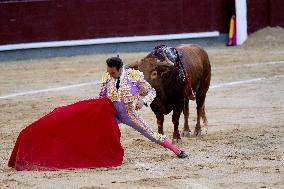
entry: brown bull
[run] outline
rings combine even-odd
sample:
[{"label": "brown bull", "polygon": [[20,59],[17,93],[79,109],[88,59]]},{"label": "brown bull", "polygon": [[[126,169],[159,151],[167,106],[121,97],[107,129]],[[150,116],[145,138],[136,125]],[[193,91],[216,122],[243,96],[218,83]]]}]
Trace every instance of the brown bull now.
[{"label": "brown bull", "polygon": [[134,64],[128,66],[130,67],[138,69],[144,73],[145,78],[156,90],[156,97],[151,104],[151,108],[156,115],[159,133],[164,134],[163,128],[164,116],[172,111],[173,111],[172,117],[172,121],[174,125],[173,142],[177,142],[181,139],[178,128],[180,115],[183,110],[184,117],[184,123],[183,136],[190,136],[190,130],[188,125],[189,109],[189,99],[194,100],[193,96],[195,96],[197,107],[197,120],[194,135],[199,136],[201,133],[200,119],[202,118],[205,126],[207,127],[207,122],[205,110],[205,102],[206,94],[209,88],[211,77],[211,65],[207,53],[200,46],[194,45],[189,45],[185,46],[179,46],[175,48],[182,53],[182,61],[184,66],[184,70],[186,71],[190,81],[192,90],[189,90],[188,83],[186,82],[180,82],[178,75],[177,70],[167,59],[162,62],[150,53],[149,55]]}]

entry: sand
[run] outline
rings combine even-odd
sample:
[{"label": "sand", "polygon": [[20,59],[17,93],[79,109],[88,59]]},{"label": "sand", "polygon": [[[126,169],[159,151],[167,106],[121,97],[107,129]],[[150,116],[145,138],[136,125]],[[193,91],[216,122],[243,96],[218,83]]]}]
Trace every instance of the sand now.
[{"label": "sand", "polygon": [[[137,132],[125,125],[120,125],[122,135],[121,141],[125,150],[124,162],[122,166],[110,169],[86,169],[40,172],[18,172],[6,166],[15,141],[20,131],[28,125],[56,107],[97,96],[99,91],[99,85],[95,84],[58,91],[53,91],[6,98],[0,98],[0,139],[1,143],[0,154],[0,188],[75,188],[88,189],[111,188],[195,188],[199,189],[220,188],[284,188],[284,93],[284,33],[282,28],[265,28],[250,36],[244,45],[236,47],[227,47],[222,45],[206,47],[212,66],[212,78],[211,87],[207,95],[206,106],[209,125],[208,133],[200,137],[182,138],[183,143],[177,145],[190,154],[188,159],[179,159],[171,152],[147,140]],[[100,81],[101,76],[105,70],[104,60],[112,54],[102,54],[98,55],[80,56],[64,58],[54,58],[0,63],[0,97],[16,93],[83,83]],[[155,116],[149,108],[143,108],[140,113],[146,122],[152,125],[153,130],[157,130]],[[131,63],[145,56],[146,52],[140,53],[126,53],[120,55],[126,63]],[[190,128],[193,129],[196,121],[195,103],[190,101]],[[173,130],[173,126],[171,122],[171,113],[165,119],[165,132],[171,139]],[[180,121],[180,131],[183,126],[183,117]]]}]

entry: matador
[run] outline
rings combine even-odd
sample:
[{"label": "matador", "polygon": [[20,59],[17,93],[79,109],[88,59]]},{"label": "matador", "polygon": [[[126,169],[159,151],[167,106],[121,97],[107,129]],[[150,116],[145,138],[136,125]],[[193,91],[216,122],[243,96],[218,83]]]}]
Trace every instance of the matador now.
[{"label": "matador", "polygon": [[124,68],[122,60],[118,57],[112,57],[106,60],[107,66],[107,71],[103,76],[100,94],[101,97],[108,97],[112,102],[117,111],[116,117],[117,123],[123,123],[133,128],[152,141],[170,150],[176,154],[180,158],[186,158],[188,155],[177,147],[173,145],[170,141],[166,136],[153,131],[151,127],[137,114],[137,110],[141,109],[144,106],[149,106],[154,99],[156,95],[156,91],[151,86],[144,78],[143,73],[138,70],[128,69]]}]

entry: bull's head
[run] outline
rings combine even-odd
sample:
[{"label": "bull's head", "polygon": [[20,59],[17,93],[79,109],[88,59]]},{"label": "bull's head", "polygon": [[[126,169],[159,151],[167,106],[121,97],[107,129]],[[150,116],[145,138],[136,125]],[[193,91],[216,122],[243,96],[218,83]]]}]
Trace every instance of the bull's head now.
[{"label": "bull's head", "polygon": [[145,79],[155,88],[156,88],[160,85],[161,81],[167,73],[173,69],[174,67],[173,65],[168,63],[166,60],[162,61],[149,54],[149,55],[139,61],[136,62],[132,64],[125,66],[128,68],[138,69],[139,71],[143,72],[144,76]]}]

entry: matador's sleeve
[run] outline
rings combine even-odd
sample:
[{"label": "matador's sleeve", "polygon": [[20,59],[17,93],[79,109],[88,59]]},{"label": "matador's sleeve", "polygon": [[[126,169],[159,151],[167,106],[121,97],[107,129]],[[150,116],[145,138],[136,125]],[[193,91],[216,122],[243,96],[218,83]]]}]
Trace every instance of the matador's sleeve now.
[{"label": "matador's sleeve", "polygon": [[107,95],[107,82],[111,79],[109,73],[107,72],[103,75],[102,80],[101,87],[100,91],[99,96],[104,97],[108,96]]},{"label": "matador's sleeve", "polygon": [[137,87],[139,88],[140,92],[142,92],[145,96],[141,99],[145,105],[145,106],[149,106],[152,102],[156,96],[156,91],[144,78],[144,76],[142,72],[139,72],[139,76],[140,76],[138,81],[137,82]]}]

